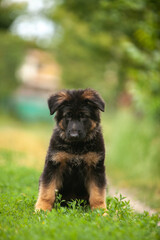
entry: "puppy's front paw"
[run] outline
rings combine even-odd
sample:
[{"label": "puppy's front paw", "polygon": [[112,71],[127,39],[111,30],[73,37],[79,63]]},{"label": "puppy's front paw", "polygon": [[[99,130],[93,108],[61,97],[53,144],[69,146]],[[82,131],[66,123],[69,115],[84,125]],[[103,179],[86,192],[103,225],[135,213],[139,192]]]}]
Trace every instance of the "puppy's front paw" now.
[{"label": "puppy's front paw", "polygon": [[50,203],[43,201],[38,201],[35,206],[35,211],[37,212],[41,210],[46,211],[48,210],[49,211],[53,210],[52,209],[52,205]]},{"label": "puppy's front paw", "polygon": [[105,209],[105,211],[102,216],[109,216],[108,211],[107,213],[107,209]]}]

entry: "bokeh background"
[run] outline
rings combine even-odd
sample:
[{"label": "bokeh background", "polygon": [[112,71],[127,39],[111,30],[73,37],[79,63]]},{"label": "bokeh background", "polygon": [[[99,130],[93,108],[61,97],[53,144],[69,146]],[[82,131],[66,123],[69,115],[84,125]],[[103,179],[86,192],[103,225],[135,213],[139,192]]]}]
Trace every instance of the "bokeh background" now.
[{"label": "bokeh background", "polygon": [[98,0],[65,0],[61,1],[55,0],[36,0],[32,1],[12,0],[0,0],[0,164],[10,161],[33,168],[42,169],[46,151],[54,122],[53,118],[49,116],[46,100],[51,93],[63,88],[69,88],[74,89],[91,87],[99,91],[106,103],[106,111],[102,118],[102,123],[107,151],[106,158],[106,165],[107,175],[111,182],[118,187],[127,189],[139,199],[153,208],[160,210],[160,76],[160,2],[156,0]]}]

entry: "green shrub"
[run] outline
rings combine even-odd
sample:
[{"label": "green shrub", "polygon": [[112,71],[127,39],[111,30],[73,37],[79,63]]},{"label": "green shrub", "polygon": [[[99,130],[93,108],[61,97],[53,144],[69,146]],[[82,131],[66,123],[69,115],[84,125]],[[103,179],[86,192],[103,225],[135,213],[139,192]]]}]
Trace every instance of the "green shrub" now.
[{"label": "green shrub", "polygon": [[129,187],[131,186],[137,188],[143,200],[145,194],[147,202],[153,207],[160,208],[159,204],[160,196],[159,191],[160,177],[159,172],[160,174],[160,151],[159,144],[160,146],[159,130],[158,126],[154,125],[153,126],[153,122],[143,118],[133,116],[129,111],[119,111],[116,115],[108,116],[107,120],[105,117],[104,129],[107,151],[107,173],[112,179],[117,184],[122,187]]}]

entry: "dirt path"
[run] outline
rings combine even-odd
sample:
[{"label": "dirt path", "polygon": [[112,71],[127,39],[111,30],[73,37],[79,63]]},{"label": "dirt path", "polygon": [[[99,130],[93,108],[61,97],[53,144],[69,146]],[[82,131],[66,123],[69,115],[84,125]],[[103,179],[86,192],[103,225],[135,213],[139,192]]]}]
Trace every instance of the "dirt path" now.
[{"label": "dirt path", "polygon": [[122,196],[126,197],[125,199],[126,201],[130,200],[130,204],[133,209],[137,212],[142,213],[145,211],[148,211],[150,215],[151,215],[155,213],[156,213],[156,211],[152,209],[148,206],[141,202],[142,201],[137,200],[135,196],[129,193],[130,192],[126,189],[121,189],[112,185],[109,180],[108,187],[109,185],[108,190],[109,195],[119,197],[121,193],[122,195]]}]

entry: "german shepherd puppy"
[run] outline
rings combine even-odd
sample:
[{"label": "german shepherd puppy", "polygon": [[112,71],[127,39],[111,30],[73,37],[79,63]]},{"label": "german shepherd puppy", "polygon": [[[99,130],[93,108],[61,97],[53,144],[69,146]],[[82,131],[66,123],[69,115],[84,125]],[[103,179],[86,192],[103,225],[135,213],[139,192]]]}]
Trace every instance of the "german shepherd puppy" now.
[{"label": "german shepherd puppy", "polygon": [[58,189],[58,193],[62,195],[62,199],[67,201],[73,199],[82,199],[87,201],[90,205],[91,209],[98,208],[106,209],[106,181],[104,161],[105,157],[105,150],[103,138],[100,125],[100,111],[104,112],[105,103],[95,90],[89,89],[83,90],[63,90],[51,96],[48,100],[48,104],[51,116],[56,112],[55,120],[57,124],[52,134],[46,158],[44,169],[39,182],[39,194],[35,209],[38,210],[51,210],[54,205],[55,199],[55,193]]}]

